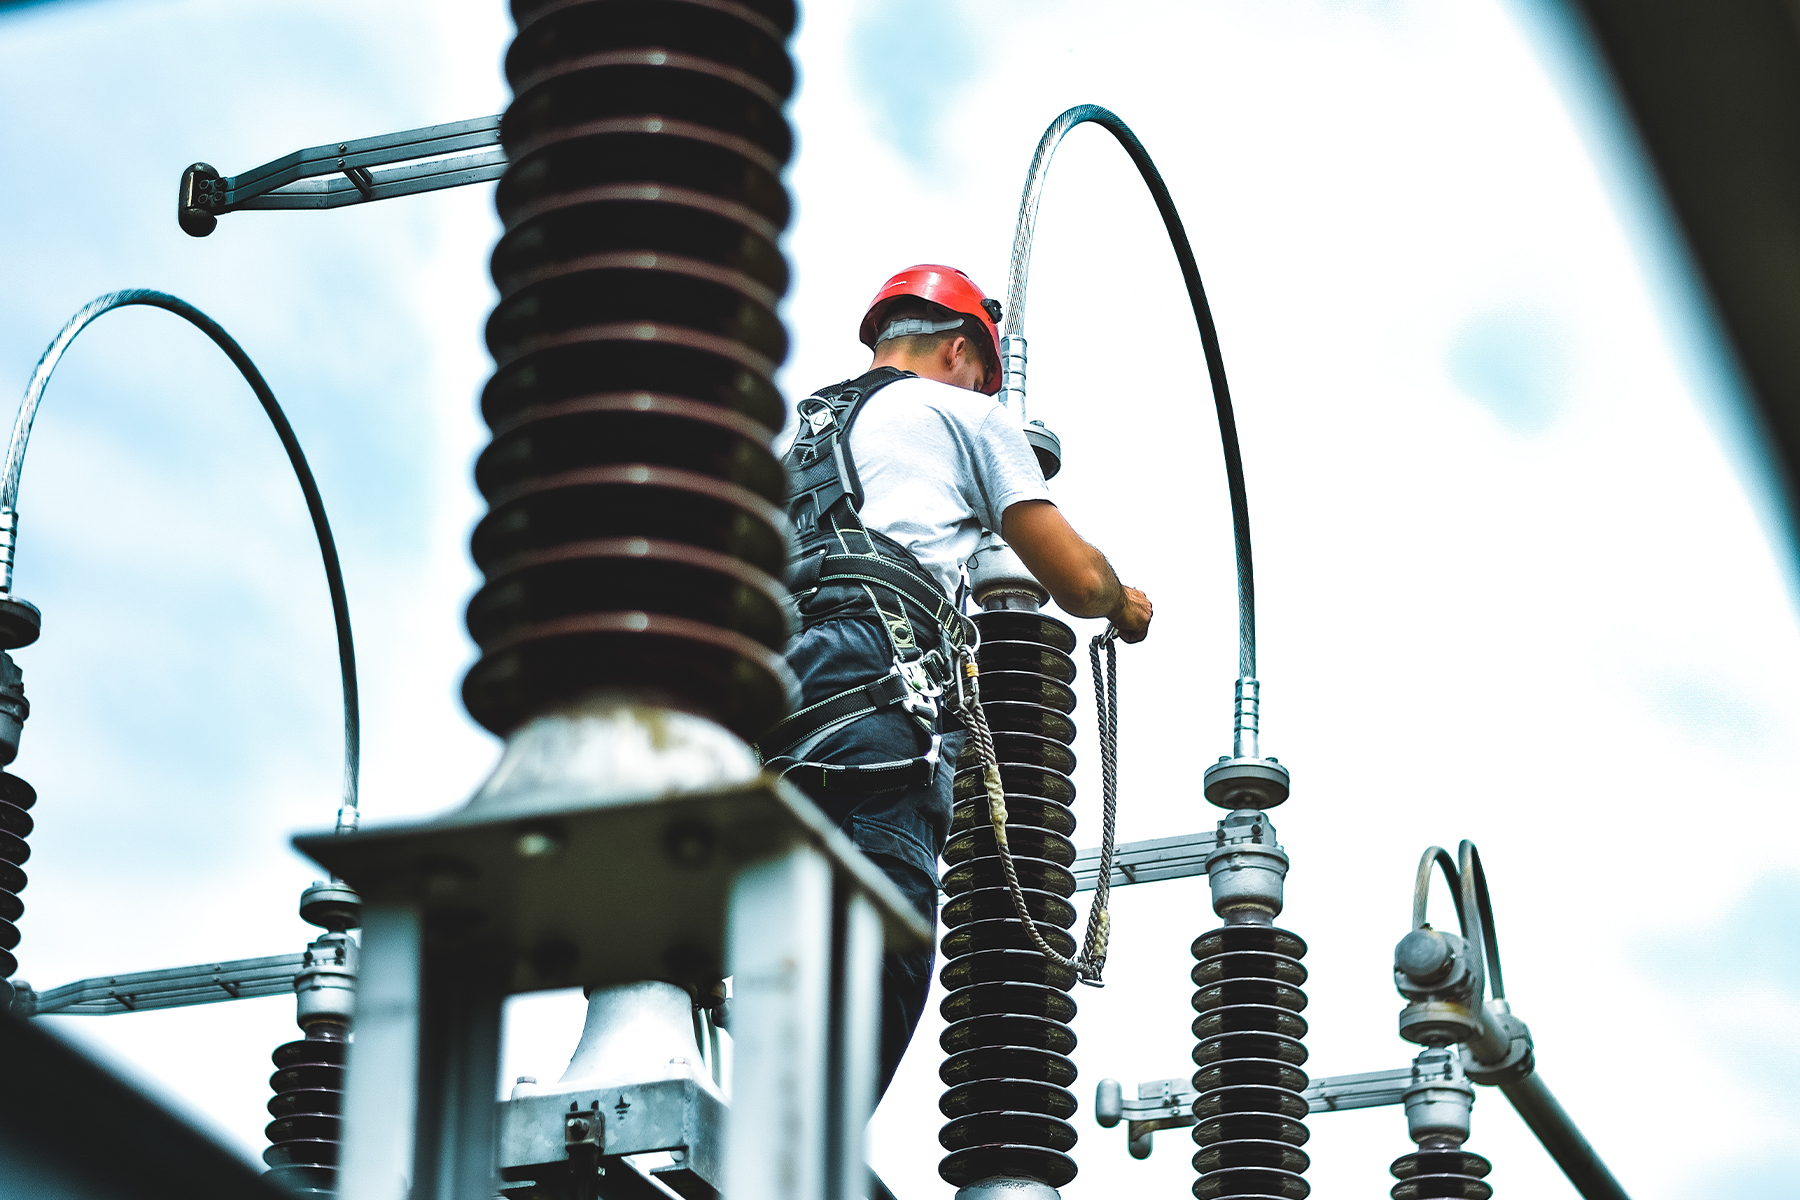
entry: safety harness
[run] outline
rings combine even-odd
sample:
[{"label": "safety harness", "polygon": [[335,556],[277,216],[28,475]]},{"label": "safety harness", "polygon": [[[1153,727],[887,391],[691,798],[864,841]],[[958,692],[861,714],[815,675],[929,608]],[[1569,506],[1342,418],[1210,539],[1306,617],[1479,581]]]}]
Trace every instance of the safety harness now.
[{"label": "safety harness", "polygon": [[[859,513],[864,498],[849,446],[851,430],[865,402],[881,388],[914,373],[883,366],[850,381],[819,391],[798,404],[800,432],[784,458],[789,477],[788,513],[797,547],[787,581],[804,630],[828,619],[873,613],[887,635],[894,659],[887,674],[807,706],[772,728],[755,746],[764,765],[815,791],[869,792],[930,783],[938,763],[940,701],[950,687],[953,710],[964,708],[963,686],[978,637],[976,628],[905,546],[863,525]],[[896,708],[909,714],[928,747],[917,757],[866,765],[842,765],[813,761],[807,756],[830,734],[864,718]],[[919,645],[914,615],[940,630],[940,645],[928,651]]]}]

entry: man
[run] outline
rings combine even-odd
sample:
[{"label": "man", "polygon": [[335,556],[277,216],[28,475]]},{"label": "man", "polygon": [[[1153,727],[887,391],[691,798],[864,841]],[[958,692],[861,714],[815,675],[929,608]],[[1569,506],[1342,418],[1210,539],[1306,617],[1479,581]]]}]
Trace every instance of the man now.
[{"label": "man", "polygon": [[[1075,532],[1049,498],[1040,466],[1012,415],[990,398],[1000,387],[999,305],[953,268],[921,264],[895,276],[879,291],[862,321],[860,339],[875,352],[868,373],[810,396],[798,406],[800,431],[787,456],[797,549],[790,579],[803,625],[786,654],[804,689],[801,710],[763,737],[758,748],[769,765],[800,785],[935,925],[938,860],[950,831],[953,776],[964,733],[950,709],[955,653],[972,631],[960,611],[962,569],[984,529],[997,530],[1065,612],[1077,617],[1107,617],[1129,643],[1144,639],[1153,611],[1144,592],[1122,586],[1103,555]],[[931,949],[889,958],[884,968],[880,1089],[885,1092],[922,1013],[935,957]]]}]

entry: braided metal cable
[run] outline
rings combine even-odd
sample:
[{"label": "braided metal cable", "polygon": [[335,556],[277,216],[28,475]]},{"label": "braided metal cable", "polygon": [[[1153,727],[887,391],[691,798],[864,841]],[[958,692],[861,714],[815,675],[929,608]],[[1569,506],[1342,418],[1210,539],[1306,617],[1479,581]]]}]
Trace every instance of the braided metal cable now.
[{"label": "braided metal cable", "polygon": [[[1048,944],[1030,913],[1007,838],[1005,793],[993,736],[979,698],[979,672],[972,655],[966,658],[962,669],[967,683],[958,712],[974,744],[982,769],[990,821],[1009,896],[1016,914],[1034,947],[1049,961],[1075,972],[1080,982],[1103,987],[1102,975],[1110,941],[1110,880],[1115,842],[1117,785],[1117,692],[1116,629],[1110,629],[1090,642],[1090,659],[1094,674],[1098,727],[1102,753],[1103,807],[1100,873],[1081,948],[1076,958],[1063,955]],[[1100,645],[1107,647],[1108,669],[1103,678],[1100,666]]]},{"label": "braided metal cable", "polygon": [[[1093,963],[1096,983],[1106,960],[1110,930],[1109,896],[1115,841],[1117,793],[1117,629],[1109,626],[1106,632],[1090,639],[1089,656],[1095,691],[1097,731],[1101,752],[1102,792],[1102,838],[1095,899],[1091,908],[1085,937],[1084,956]],[[1106,670],[1102,672],[1100,650],[1103,644],[1106,650]]]}]

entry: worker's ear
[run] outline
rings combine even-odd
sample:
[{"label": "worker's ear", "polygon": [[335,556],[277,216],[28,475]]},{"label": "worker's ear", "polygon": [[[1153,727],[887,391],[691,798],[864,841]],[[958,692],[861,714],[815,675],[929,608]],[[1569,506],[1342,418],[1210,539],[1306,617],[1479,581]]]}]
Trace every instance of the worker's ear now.
[{"label": "worker's ear", "polygon": [[960,359],[973,353],[967,337],[957,336],[940,344],[940,357],[944,368],[948,371],[954,371]]}]

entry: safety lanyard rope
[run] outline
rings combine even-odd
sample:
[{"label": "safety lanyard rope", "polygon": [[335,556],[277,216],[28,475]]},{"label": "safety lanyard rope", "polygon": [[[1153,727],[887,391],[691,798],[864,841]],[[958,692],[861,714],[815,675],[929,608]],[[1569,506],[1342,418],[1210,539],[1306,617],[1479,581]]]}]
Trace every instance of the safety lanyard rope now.
[{"label": "safety lanyard rope", "polygon": [[[979,698],[978,670],[972,655],[965,659],[962,672],[969,686],[962,690],[963,703],[959,711],[978,753],[989,809],[989,817],[1012,905],[1035,948],[1052,962],[1074,971],[1079,981],[1100,988],[1110,937],[1110,885],[1115,839],[1117,790],[1117,628],[1111,628],[1091,640],[1089,650],[1094,679],[1101,754],[1103,807],[1102,842],[1095,896],[1078,956],[1070,959],[1050,946],[1031,916],[1008,842],[1006,823],[1008,815],[994,740]],[[1107,654],[1107,671],[1101,671],[1100,649],[1104,644]]]}]

